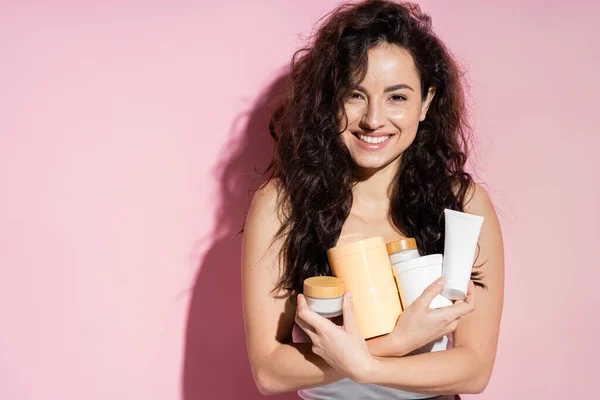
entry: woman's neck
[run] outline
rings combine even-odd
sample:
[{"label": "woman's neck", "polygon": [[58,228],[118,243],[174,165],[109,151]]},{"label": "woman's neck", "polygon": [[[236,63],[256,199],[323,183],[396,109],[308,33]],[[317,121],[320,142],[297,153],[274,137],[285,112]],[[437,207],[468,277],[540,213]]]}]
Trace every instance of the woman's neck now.
[{"label": "woman's neck", "polygon": [[353,187],[353,212],[360,215],[367,214],[380,213],[385,212],[386,216],[389,210],[390,196],[390,187],[396,175],[400,162],[400,157],[383,168],[376,170],[360,170],[361,180]]}]

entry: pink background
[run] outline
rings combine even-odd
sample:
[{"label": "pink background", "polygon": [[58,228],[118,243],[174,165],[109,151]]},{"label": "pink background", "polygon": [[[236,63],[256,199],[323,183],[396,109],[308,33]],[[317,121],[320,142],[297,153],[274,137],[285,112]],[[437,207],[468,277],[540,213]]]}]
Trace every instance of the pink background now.
[{"label": "pink background", "polygon": [[[75,399],[258,399],[246,359],[241,309],[239,273],[240,238],[231,238],[243,223],[253,165],[265,166],[269,152],[264,101],[270,99],[291,55],[316,20],[336,3],[322,0],[285,2],[264,0],[252,5],[245,2],[66,2],[0,2],[0,394],[1,400]],[[492,1],[423,2],[421,6],[432,14],[437,31],[470,68],[473,119],[479,140],[478,172],[492,194],[502,219],[506,248],[506,300],[496,367],[484,399],[563,399],[594,394],[600,333],[595,290],[598,286],[599,206],[599,114],[598,2]]]}]

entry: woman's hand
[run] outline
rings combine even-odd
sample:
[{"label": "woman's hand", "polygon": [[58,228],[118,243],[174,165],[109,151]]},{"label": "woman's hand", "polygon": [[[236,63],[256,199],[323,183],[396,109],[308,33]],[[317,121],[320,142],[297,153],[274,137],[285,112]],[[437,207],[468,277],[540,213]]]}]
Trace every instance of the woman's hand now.
[{"label": "woman's hand", "polygon": [[356,322],[350,293],[346,293],[343,300],[343,317],[344,325],[340,326],[310,310],[303,295],[299,295],[296,313],[296,322],[312,340],[312,351],[317,355],[323,358],[327,363],[353,380],[360,383],[364,376],[368,376],[376,362],[369,352],[366,342],[360,333]]},{"label": "woman's hand", "polygon": [[461,316],[471,313],[475,310],[475,293],[473,281],[469,281],[468,293],[466,299],[457,301],[451,306],[435,309],[429,309],[431,301],[442,292],[444,284],[443,278],[440,278],[426,288],[422,295],[418,298],[401,314],[394,330],[388,335],[370,341],[369,346],[372,356],[403,356],[428,344],[455,330]]}]

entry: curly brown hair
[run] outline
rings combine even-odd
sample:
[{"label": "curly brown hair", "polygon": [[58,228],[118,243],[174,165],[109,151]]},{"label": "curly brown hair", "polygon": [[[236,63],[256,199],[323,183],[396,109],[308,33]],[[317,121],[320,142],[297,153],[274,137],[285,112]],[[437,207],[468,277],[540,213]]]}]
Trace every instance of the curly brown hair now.
[{"label": "curly brown hair", "polygon": [[[383,43],[396,45],[408,51],[412,56],[420,77],[422,94],[425,98],[430,87],[437,89],[425,120],[420,123],[415,140],[402,154],[400,167],[391,188],[390,219],[395,226],[404,236],[416,238],[421,254],[442,253],[444,244],[444,208],[462,211],[466,195],[473,183],[472,177],[465,169],[471,134],[467,120],[461,70],[454,58],[432,29],[431,18],[415,4],[376,0],[341,5],[320,22],[309,44],[295,53],[291,64],[290,83],[281,106],[273,113],[269,128],[274,141],[275,155],[269,170],[280,191],[279,203],[283,224],[278,234],[284,241],[281,253],[284,268],[277,289],[300,292],[305,278],[317,275],[332,275],[325,251],[335,245],[352,206],[352,189],[359,178],[347,149],[341,139],[340,125],[345,121],[344,100],[347,92],[361,82],[366,73],[369,49]],[[483,287],[477,272],[472,277],[476,284]]]}]

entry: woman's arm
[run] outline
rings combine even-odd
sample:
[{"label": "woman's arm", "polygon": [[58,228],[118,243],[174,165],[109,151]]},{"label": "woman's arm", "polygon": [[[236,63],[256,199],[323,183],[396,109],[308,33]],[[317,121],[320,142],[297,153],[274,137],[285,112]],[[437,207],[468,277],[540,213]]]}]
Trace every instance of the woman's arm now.
[{"label": "woman's arm", "polygon": [[271,182],[255,194],[248,215],[244,232],[242,262],[242,281],[244,313],[248,354],[255,381],[262,394],[272,394],[297,390],[326,384],[344,378],[344,375],[330,367],[323,359],[313,354],[310,344],[290,344],[296,309],[289,296],[285,294],[278,296],[272,292],[280,276],[282,266],[279,261],[279,251],[282,245],[281,240],[271,243],[281,225],[277,208],[277,187]]},{"label": "woman's arm", "polygon": [[[486,384],[494,361],[500,315],[502,306],[503,280],[502,245],[497,219],[485,191],[481,212],[473,208],[469,211],[486,217],[480,238],[481,249],[478,260],[489,258],[484,268],[484,281],[491,289],[485,292],[478,289],[478,296],[485,296],[474,323],[471,316],[463,316],[455,337],[455,349],[433,354],[422,354],[411,357],[379,359],[375,362],[360,365],[361,376],[353,374],[351,365],[346,368],[337,364],[335,369],[321,357],[314,354],[314,344],[288,344],[294,320],[295,307],[288,296],[279,297],[272,294],[272,290],[278,280],[281,269],[278,257],[281,241],[270,244],[281,224],[277,216],[277,192],[274,184],[270,184],[255,195],[248,217],[244,238],[243,253],[243,294],[247,344],[251,367],[259,390],[266,395],[319,386],[350,376],[357,381],[370,382],[417,392],[438,394],[476,392]],[[456,306],[425,315],[415,314],[415,319],[434,330],[445,325],[456,325],[455,318],[472,310],[465,303],[465,307]],[[339,341],[330,341],[331,345],[338,348],[340,358],[346,359],[353,347],[340,348],[344,338],[338,335]],[[340,335],[340,328],[313,313],[315,324],[320,322],[324,328],[336,330]],[[397,342],[389,349],[394,354],[398,355],[398,348],[407,347]],[[358,348],[366,344],[360,336],[353,335]],[[477,192],[473,204],[477,203],[482,196]],[[370,343],[367,349],[373,353],[373,347]],[[307,317],[313,312],[306,309]],[[466,323],[471,329],[463,329]],[[489,370],[486,378],[486,365]],[[496,255],[492,254],[495,247]]]},{"label": "woman's arm", "polygon": [[416,392],[436,394],[459,393],[481,393],[489,382],[495,360],[501,316],[503,307],[504,273],[503,241],[499,224],[494,208],[485,190],[477,186],[470,202],[466,204],[465,211],[485,217],[479,240],[480,249],[476,265],[484,264],[480,269],[483,273],[483,281],[488,289],[476,288],[476,311],[462,317],[454,334],[454,348],[443,352],[423,354],[408,357],[379,359],[362,379],[363,381]]},{"label": "woman's arm", "polygon": [[[277,209],[277,187],[271,182],[255,194],[247,218],[243,242],[242,271],[243,297],[247,347],[251,366],[256,384],[262,394],[273,394],[298,390],[327,384],[345,378],[346,375],[334,369],[320,357],[314,354],[310,343],[291,343],[291,334],[297,309],[289,294],[275,295],[272,291],[280,276],[282,266],[278,256],[282,244],[280,239],[273,243],[273,239],[281,225]],[[388,335],[371,341],[367,345],[372,354],[382,356],[403,355],[413,350],[413,341],[407,342],[395,335]]]}]

